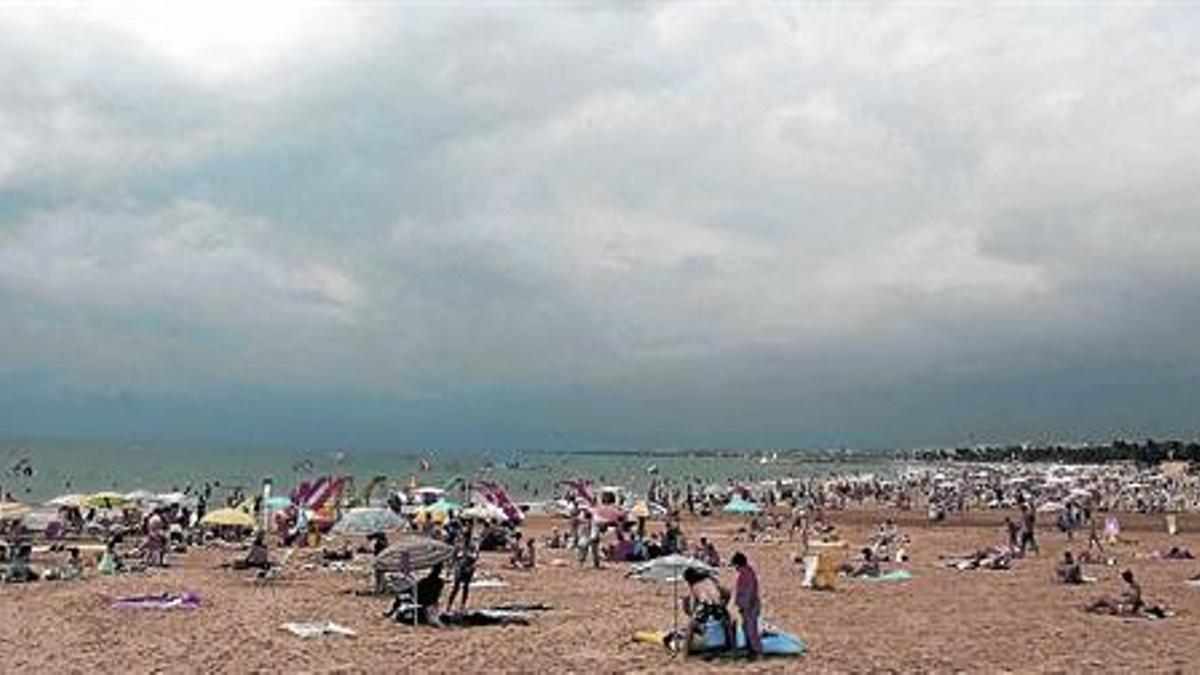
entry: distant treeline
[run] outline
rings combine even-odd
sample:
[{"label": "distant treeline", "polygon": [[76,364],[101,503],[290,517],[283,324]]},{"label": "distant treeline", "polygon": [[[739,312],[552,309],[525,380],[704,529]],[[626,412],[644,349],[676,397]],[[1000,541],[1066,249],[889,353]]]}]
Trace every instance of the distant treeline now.
[{"label": "distant treeline", "polygon": [[1021,445],[968,447],[912,451],[913,458],[922,461],[1003,462],[1049,462],[1083,464],[1100,464],[1114,462],[1134,462],[1140,464],[1155,464],[1167,461],[1181,461],[1200,463],[1200,443],[1193,441],[1157,441],[1150,439],[1142,442],[1115,440],[1107,444],[1079,446],[1056,445],[1036,446]]}]

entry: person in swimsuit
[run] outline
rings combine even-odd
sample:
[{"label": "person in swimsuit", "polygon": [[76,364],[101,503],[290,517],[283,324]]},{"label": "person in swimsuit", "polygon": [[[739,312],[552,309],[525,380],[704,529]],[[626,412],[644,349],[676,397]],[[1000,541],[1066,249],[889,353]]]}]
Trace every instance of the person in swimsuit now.
[{"label": "person in swimsuit", "polygon": [[685,599],[684,608],[691,616],[684,638],[683,648],[679,651],[685,658],[690,650],[693,638],[710,621],[720,621],[726,634],[725,649],[730,649],[735,644],[734,625],[727,606],[730,596],[729,591],[721,587],[715,578],[699,570],[690,567],[684,570],[683,577],[689,588],[690,596]]}]

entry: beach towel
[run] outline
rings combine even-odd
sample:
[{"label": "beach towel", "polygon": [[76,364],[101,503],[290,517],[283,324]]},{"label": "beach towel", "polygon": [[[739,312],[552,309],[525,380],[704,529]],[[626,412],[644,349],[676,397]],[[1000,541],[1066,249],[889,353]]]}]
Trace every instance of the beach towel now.
[{"label": "beach towel", "polygon": [[357,633],[351,629],[329,620],[317,622],[290,622],[281,624],[280,628],[289,632],[298,637],[306,639],[326,635],[334,635],[346,637],[356,637]]},{"label": "beach towel", "polygon": [[119,597],[113,603],[113,608],[139,610],[174,610],[178,609],[189,610],[197,609],[201,603],[200,597],[192,591],[187,591],[179,596],[167,593],[156,595],[133,596]]},{"label": "beach towel", "polygon": [[912,579],[915,576],[908,570],[899,569],[882,573],[876,576],[863,576],[851,577],[856,580],[871,582],[899,582]]},{"label": "beach towel", "polygon": [[532,615],[527,612],[499,609],[481,609],[455,613],[443,613],[438,618],[443,625],[467,626],[521,625],[528,625],[532,619]]}]

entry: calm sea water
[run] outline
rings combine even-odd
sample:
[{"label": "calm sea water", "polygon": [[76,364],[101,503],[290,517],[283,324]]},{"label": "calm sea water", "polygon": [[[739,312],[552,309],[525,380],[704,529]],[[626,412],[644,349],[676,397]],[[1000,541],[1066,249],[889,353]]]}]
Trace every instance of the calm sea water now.
[{"label": "calm sea water", "polygon": [[[887,473],[892,465],[882,458],[875,462],[846,464],[805,461],[802,455],[781,457],[777,462],[762,464],[755,452],[736,457],[625,453],[617,454],[589,454],[542,451],[393,453],[341,451],[302,451],[265,448],[220,448],[180,445],[127,445],[81,442],[0,442],[0,486],[21,501],[42,501],[63,493],[114,490],[124,492],[140,489],[161,492],[217,481],[225,487],[255,488],[268,475],[279,489],[285,489],[310,476],[331,473],[353,474],[361,487],[374,475],[386,475],[391,483],[407,484],[415,474],[420,485],[441,486],[454,478],[488,477],[504,483],[516,498],[533,499],[549,497],[558,480],[583,476],[604,484],[616,484],[635,491],[643,490],[656,475],[676,478],[695,477],[708,483],[732,478],[746,481],[798,476],[825,475],[849,470]],[[10,470],[27,458],[34,469],[33,477]]]}]

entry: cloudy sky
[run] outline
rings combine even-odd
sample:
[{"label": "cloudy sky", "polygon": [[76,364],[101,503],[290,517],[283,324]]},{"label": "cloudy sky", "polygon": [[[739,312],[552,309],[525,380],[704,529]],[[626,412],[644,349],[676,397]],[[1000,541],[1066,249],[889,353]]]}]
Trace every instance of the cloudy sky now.
[{"label": "cloudy sky", "polygon": [[967,3],[601,3],[567,8],[546,3],[259,4],[204,2],[0,6],[0,368],[0,435],[192,440],[366,447],[867,446],[1196,434],[1200,381],[1200,7],[1183,3],[1092,3],[1051,8]]}]

